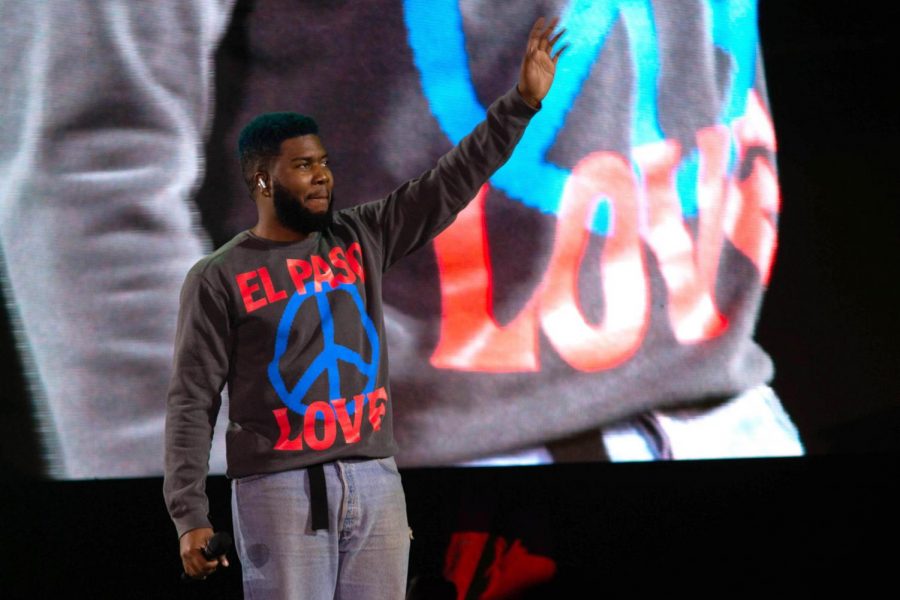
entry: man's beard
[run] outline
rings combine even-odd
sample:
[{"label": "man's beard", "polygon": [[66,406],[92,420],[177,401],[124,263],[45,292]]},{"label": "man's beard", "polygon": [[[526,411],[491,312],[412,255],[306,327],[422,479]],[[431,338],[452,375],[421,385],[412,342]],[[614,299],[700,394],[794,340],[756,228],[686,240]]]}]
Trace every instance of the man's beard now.
[{"label": "man's beard", "polygon": [[332,215],[333,199],[329,198],[328,209],[322,213],[314,213],[292,196],[288,190],[275,181],[273,185],[273,203],[277,219],[283,226],[299,233],[306,234],[322,231],[332,223]]}]

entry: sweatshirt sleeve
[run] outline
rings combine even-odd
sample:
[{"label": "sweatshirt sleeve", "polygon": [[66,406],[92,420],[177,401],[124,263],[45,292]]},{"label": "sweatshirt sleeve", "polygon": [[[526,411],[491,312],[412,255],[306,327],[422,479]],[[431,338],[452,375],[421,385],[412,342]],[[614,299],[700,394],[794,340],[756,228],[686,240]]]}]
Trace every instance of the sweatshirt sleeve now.
[{"label": "sweatshirt sleeve", "polygon": [[211,526],[208,517],[208,501],[205,488],[213,429],[221,403],[220,394],[227,378],[230,352],[231,328],[224,294],[216,291],[203,277],[201,268],[195,267],[187,276],[181,294],[174,355],[174,370],[167,399],[165,438],[165,464],[164,495],[168,510],[180,536],[192,529]]},{"label": "sweatshirt sleeve", "polygon": [[434,168],[400,186],[384,199],[357,207],[361,220],[380,233],[383,250],[383,269],[387,270],[394,262],[427,243],[452,223],[456,216],[473,198],[494,172],[507,161],[524,132],[529,121],[537,111],[521,97],[517,89],[513,87],[490,106],[485,119],[454,148],[440,158]]}]

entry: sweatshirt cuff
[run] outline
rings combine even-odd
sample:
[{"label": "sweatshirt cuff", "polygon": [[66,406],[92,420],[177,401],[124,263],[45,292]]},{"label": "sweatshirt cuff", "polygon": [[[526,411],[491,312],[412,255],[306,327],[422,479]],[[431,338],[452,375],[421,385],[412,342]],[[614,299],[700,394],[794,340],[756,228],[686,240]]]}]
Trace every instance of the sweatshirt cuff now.
[{"label": "sweatshirt cuff", "polygon": [[192,530],[202,528],[212,528],[212,525],[206,515],[196,514],[190,514],[177,518],[173,518],[177,533],[179,539],[186,533]]},{"label": "sweatshirt cuff", "polygon": [[500,97],[500,101],[507,105],[511,115],[519,117],[530,118],[540,111],[540,107],[535,108],[524,99],[518,90],[517,85],[514,85],[507,93]]}]

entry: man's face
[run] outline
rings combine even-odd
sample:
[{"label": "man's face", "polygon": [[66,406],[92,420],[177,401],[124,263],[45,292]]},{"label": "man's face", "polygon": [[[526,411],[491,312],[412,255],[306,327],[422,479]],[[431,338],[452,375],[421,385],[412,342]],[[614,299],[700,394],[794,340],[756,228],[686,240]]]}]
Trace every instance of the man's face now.
[{"label": "man's face", "polygon": [[281,143],[281,153],[275,162],[273,173],[273,201],[276,215],[283,226],[305,234],[321,230],[331,223],[333,178],[329,168],[327,154],[318,136],[314,135],[305,135],[288,139]]}]

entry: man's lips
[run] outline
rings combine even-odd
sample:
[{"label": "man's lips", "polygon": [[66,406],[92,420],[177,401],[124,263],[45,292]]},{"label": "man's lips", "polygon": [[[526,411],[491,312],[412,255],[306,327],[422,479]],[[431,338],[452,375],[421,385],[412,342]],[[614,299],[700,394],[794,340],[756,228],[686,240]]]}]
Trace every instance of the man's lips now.
[{"label": "man's lips", "polygon": [[328,205],[330,200],[328,194],[314,194],[306,198],[306,203],[312,207],[316,210],[320,208],[325,209]]}]

